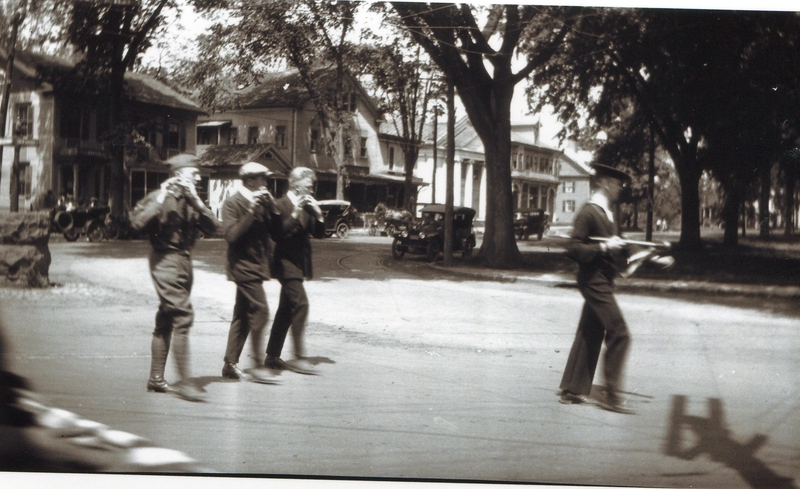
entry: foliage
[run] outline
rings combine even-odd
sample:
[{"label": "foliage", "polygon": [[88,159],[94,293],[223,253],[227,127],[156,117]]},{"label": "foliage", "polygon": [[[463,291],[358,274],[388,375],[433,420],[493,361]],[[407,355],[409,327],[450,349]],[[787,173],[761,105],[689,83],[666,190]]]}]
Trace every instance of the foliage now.
[{"label": "foliage", "polygon": [[[746,178],[791,131],[777,131],[778,126],[796,127],[798,77],[796,49],[800,19],[797,15],[765,12],[683,11],[646,9],[587,9],[567,40],[564,49],[536,74],[537,84],[528,94],[538,107],[548,103],[556,106],[569,131],[574,131],[578,120],[587,113],[598,130],[613,126],[632,100],[643,119],[657,134],[659,143],[669,154],[675,164],[681,183],[682,210],[681,243],[687,246],[699,246],[698,182],[703,168],[724,169],[740,180]],[[777,114],[787,115],[782,121]],[[787,110],[777,109],[783,104]]]},{"label": "foliage", "polygon": [[[490,267],[503,268],[515,266],[521,258],[514,239],[510,160],[510,107],[515,85],[529,76],[533,71],[553,56],[569,30],[571,18],[567,15],[558,22],[552,22],[552,8],[526,5],[497,5],[486,7],[476,5],[391,2],[397,15],[393,21],[401,23],[456,88],[470,121],[481,139],[485,150],[487,186],[490,190],[486,207],[486,227],[480,253]],[[515,73],[511,63],[517,55],[525,59],[525,65]],[[478,19],[485,19],[483,28],[478,26]]]},{"label": "foliage", "polygon": [[347,145],[347,135],[352,125],[351,117],[340,102],[347,86],[345,76],[353,55],[353,46],[348,37],[351,33],[356,12],[361,5],[354,2],[332,2],[305,0],[298,2],[283,0],[265,2],[210,0],[194,0],[197,11],[218,19],[208,33],[200,37],[200,61],[194,64],[189,81],[191,87],[197,89],[201,103],[216,110],[230,108],[233,97],[244,89],[258,85],[267,73],[283,66],[287,66],[297,71],[301,82],[316,109],[327,153],[333,157],[340,171],[337,180],[337,198],[343,198],[345,152]]}]

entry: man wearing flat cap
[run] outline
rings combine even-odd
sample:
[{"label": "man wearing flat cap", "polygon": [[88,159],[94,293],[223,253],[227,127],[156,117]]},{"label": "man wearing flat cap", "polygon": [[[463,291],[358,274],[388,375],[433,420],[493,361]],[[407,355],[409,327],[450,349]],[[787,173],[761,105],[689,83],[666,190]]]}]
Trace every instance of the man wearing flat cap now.
[{"label": "man wearing flat cap", "polygon": [[[630,184],[630,178],[626,173],[605,165],[593,165],[592,193],[588,202],[580,209],[573,222],[573,230],[567,252],[579,265],[577,280],[579,289],[585,300],[577,331],[568,359],[560,386],[560,402],[564,404],[581,404],[587,402],[603,342],[606,346],[604,361],[605,394],[598,402],[599,407],[615,412],[633,414],[632,410],[624,406],[624,401],[621,396],[621,377],[630,342],[629,332],[613,294],[614,280],[618,266],[614,259],[619,259],[626,245],[618,235],[618,225],[615,221],[613,211],[625,186]],[[589,239],[598,237],[608,239],[603,241]]]},{"label": "man wearing flat cap", "polygon": [[[205,397],[204,392],[192,382],[189,370],[189,348],[188,335],[193,323],[194,315],[190,298],[193,280],[193,272],[190,251],[194,246],[199,231],[211,236],[216,230],[217,224],[214,216],[197,194],[196,185],[201,181],[196,159],[194,155],[181,154],[167,160],[172,176],[163,182],[160,187],[143,198],[131,213],[131,224],[134,230],[148,233],[152,250],[149,259],[151,277],[161,303],[156,316],[151,348],[152,355],[150,377],[147,383],[148,392],[172,392],[189,401],[202,401]],[[164,378],[164,371],[171,344],[180,382],[171,387]]]},{"label": "man wearing flat cap", "polygon": [[[268,178],[272,173],[263,165],[250,161],[240,168],[241,188],[225,201],[222,212],[223,235],[228,244],[226,270],[227,279],[235,282],[237,289],[233,316],[230,326],[222,371],[222,377],[237,380],[243,379],[261,383],[277,383],[277,377],[263,366],[264,334],[269,315],[269,309],[262,281],[270,279],[270,266],[271,250],[270,227],[276,211],[273,197],[267,188]],[[246,373],[239,368],[238,363],[248,335],[251,339],[252,361],[255,368]]]}]

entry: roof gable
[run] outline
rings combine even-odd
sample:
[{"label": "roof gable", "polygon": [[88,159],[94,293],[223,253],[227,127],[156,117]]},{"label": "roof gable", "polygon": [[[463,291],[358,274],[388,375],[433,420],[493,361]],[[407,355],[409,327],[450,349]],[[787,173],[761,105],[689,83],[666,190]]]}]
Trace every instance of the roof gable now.
[{"label": "roof gable", "polygon": [[[145,74],[133,72],[126,72],[124,77],[125,87],[125,95],[131,100],[143,103],[165,106],[200,113],[206,112],[190,99],[159,81]],[[75,67],[76,60],[35,53],[22,50],[15,53],[14,70],[26,78],[44,85],[48,90],[52,88],[53,83],[56,78],[69,74]],[[7,53],[0,48],[0,57],[4,63],[7,58]]]}]

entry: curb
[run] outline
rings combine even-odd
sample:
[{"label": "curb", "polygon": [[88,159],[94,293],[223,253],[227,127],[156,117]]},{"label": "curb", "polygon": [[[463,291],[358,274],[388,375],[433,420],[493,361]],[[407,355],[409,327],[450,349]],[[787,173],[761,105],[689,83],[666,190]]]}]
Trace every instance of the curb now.
[{"label": "curb", "polygon": [[[789,286],[749,285],[688,281],[666,281],[639,279],[617,279],[614,286],[619,291],[647,291],[656,292],[687,293],[698,292],[710,294],[747,296],[769,298],[800,299],[800,287]],[[517,273],[472,269],[456,268],[447,268],[437,264],[429,263],[430,267],[445,273],[476,279],[506,283],[514,283],[518,282],[538,284],[552,287],[575,288],[578,286],[573,277],[562,274],[522,275]]]}]

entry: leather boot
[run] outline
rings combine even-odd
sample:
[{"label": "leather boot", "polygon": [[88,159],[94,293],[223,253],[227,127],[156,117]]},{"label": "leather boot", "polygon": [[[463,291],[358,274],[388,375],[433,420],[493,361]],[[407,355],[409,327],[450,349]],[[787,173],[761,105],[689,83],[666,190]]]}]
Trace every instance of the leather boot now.
[{"label": "leather boot", "polygon": [[165,367],[169,350],[170,342],[168,337],[154,334],[151,344],[151,366],[150,377],[147,383],[147,392],[167,393],[173,391],[172,387],[168,384],[164,378]]}]

